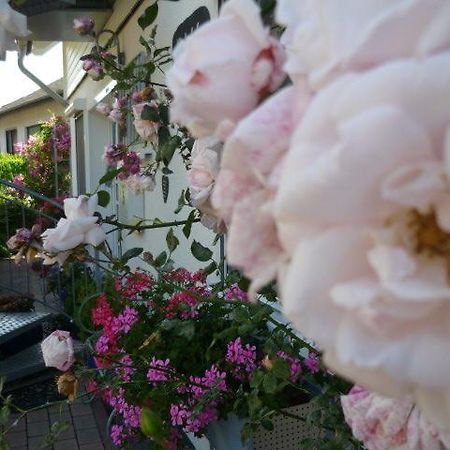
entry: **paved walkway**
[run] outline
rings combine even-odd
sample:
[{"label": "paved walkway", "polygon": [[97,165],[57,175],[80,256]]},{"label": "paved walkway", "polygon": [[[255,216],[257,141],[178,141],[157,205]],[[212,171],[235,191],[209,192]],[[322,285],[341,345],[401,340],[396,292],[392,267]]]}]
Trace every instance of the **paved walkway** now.
[{"label": "paved walkway", "polygon": [[[40,449],[51,450],[107,450],[111,448],[106,432],[107,415],[100,401],[96,400],[90,404],[85,404],[79,401],[75,402],[69,406],[65,403],[40,410],[31,412],[14,427],[8,434],[7,440],[11,450],[36,450]],[[56,422],[65,422],[70,426],[58,436],[55,443],[45,446],[45,440],[49,433],[50,427]]]}]

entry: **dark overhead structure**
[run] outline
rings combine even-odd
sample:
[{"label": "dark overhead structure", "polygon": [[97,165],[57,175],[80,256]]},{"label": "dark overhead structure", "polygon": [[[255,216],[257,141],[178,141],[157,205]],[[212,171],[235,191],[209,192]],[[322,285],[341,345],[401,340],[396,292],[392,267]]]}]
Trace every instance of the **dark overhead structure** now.
[{"label": "dark overhead structure", "polygon": [[96,31],[101,30],[112,12],[113,0],[28,0],[17,6],[13,0],[10,4],[15,10],[27,16],[28,20],[28,29],[32,32],[26,39],[30,41],[85,41],[89,38],[80,36],[73,31],[73,20],[78,17],[83,16],[88,16],[93,18],[96,23]]}]

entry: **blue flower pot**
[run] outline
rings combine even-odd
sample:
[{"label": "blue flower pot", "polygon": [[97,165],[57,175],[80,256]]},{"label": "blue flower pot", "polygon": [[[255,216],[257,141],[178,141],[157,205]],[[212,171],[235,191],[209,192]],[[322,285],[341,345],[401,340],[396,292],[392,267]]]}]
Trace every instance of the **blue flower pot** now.
[{"label": "blue flower pot", "polygon": [[253,450],[253,446],[252,439],[250,439],[245,443],[241,442],[240,434],[244,423],[244,420],[234,415],[229,415],[227,420],[222,420],[216,421],[210,424],[207,429],[206,436],[214,450]]}]

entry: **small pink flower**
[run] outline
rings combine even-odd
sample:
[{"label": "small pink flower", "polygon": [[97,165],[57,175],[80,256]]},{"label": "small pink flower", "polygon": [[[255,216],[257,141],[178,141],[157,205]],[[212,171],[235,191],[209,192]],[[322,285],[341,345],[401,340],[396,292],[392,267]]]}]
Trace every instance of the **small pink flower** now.
[{"label": "small pink flower", "polygon": [[73,29],[81,36],[83,36],[91,34],[93,30],[95,25],[95,21],[92,18],[88,17],[78,17],[73,20]]}]

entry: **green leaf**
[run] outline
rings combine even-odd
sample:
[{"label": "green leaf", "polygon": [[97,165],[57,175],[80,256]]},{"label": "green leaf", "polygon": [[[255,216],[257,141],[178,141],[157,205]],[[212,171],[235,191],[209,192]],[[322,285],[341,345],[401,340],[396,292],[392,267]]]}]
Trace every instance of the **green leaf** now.
[{"label": "green leaf", "polygon": [[263,388],[266,393],[270,394],[274,394],[278,389],[278,384],[277,379],[273,376],[272,372],[268,372],[265,376],[263,380]]},{"label": "green leaf", "polygon": [[142,30],[144,30],[149,26],[155,21],[158,14],[158,4],[156,1],[155,3],[147,8],[146,9],[142,15],[138,18],[138,23]]},{"label": "green leaf", "polygon": [[209,249],[198,242],[194,240],[191,246],[191,251],[193,255],[197,260],[205,262],[206,261],[210,260],[213,254],[213,252]]},{"label": "green leaf", "polygon": [[271,371],[277,378],[282,379],[288,379],[289,377],[289,365],[287,361],[278,358],[273,361],[273,363]]},{"label": "green leaf", "polygon": [[142,433],[146,436],[150,437],[157,442],[162,442],[164,435],[163,425],[161,417],[154,411],[144,407],[141,411],[140,420],[140,426]]},{"label": "green leaf", "polygon": [[174,213],[177,214],[182,210],[185,205],[185,192],[183,189],[178,199],[176,211],[175,209]]},{"label": "green leaf", "polygon": [[110,193],[104,190],[101,190],[97,192],[98,200],[98,205],[102,207],[107,207],[110,201]]},{"label": "green leaf", "polygon": [[164,265],[167,259],[167,253],[164,251],[158,255],[154,261],[153,265],[156,267],[160,267]]},{"label": "green leaf", "polygon": [[159,114],[161,120],[164,124],[168,124],[169,122],[169,109],[167,105],[162,104],[158,106]]},{"label": "green leaf", "polygon": [[213,260],[210,264],[203,269],[202,270],[203,273],[207,276],[211,274],[216,270],[217,270],[217,263],[214,261]]},{"label": "green leaf", "polygon": [[172,252],[178,247],[179,243],[179,241],[177,237],[175,236],[172,228],[170,228],[166,236],[166,241],[169,251]]},{"label": "green leaf", "polygon": [[141,119],[143,120],[147,120],[155,122],[159,122],[160,119],[157,108],[153,108],[149,105],[145,105],[142,111],[141,115]]},{"label": "green leaf", "polygon": [[121,262],[124,263],[125,263],[131,259],[138,256],[143,252],[143,248],[141,248],[135,247],[137,248],[132,248],[126,251],[121,258]]},{"label": "green leaf", "polygon": [[269,431],[273,431],[274,427],[274,425],[272,421],[268,419],[263,419],[261,422],[261,426],[265,429]]},{"label": "green leaf", "polygon": [[166,142],[168,142],[171,137],[170,133],[167,127],[163,126],[159,128],[158,133],[158,139],[160,147],[164,146]]},{"label": "green leaf", "polygon": [[169,165],[172,159],[176,149],[177,149],[181,142],[181,140],[179,136],[172,136],[164,145],[160,146],[161,156],[162,160],[166,166]]},{"label": "green leaf", "polygon": [[192,210],[189,215],[187,219],[187,221],[183,227],[182,231],[186,238],[190,238],[189,237],[191,233],[192,224],[196,216],[196,214],[195,210]]},{"label": "green leaf", "polygon": [[115,169],[109,170],[100,178],[99,183],[100,184],[104,184],[109,182],[115,178],[122,170],[121,168],[117,168],[119,169]]},{"label": "green leaf", "polygon": [[162,178],[162,184],[161,184],[163,196],[164,203],[167,203],[168,198],[169,194],[169,178],[167,175],[163,175]]},{"label": "green leaf", "polygon": [[159,48],[155,50],[154,55],[155,58],[159,55],[164,52],[168,52],[170,49],[170,47],[161,47],[163,48]]}]

